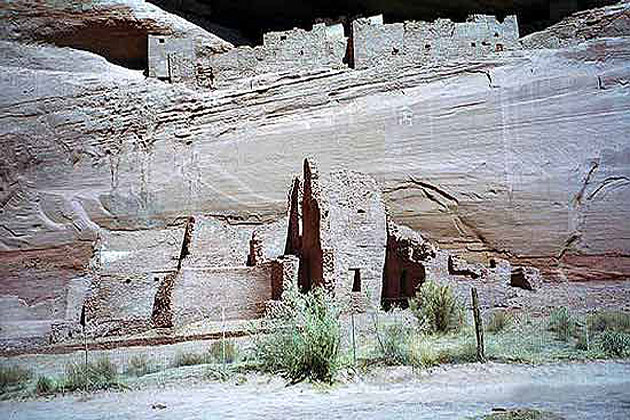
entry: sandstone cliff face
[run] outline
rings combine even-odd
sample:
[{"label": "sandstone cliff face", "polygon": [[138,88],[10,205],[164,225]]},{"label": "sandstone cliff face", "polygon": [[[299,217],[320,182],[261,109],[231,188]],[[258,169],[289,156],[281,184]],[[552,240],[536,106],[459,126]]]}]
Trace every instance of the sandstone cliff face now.
[{"label": "sandstone cliff face", "polygon": [[[630,95],[630,39],[626,31],[590,36],[587,41],[559,45],[560,49],[531,49],[433,68],[418,66],[356,70],[290,71],[243,80],[222,90],[199,90],[145,78],[132,56],[120,58],[118,41],[72,29],[80,43],[60,41],[58,34],[79,23],[118,22],[152,32],[157,22],[172,22],[171,31],[188,31],[184,22],[140,1],[91,2],[109,7],[68,9],[49,2],[16,2],[2,8],[12,24],[3,29],[0,53],[2,69],[0,107],[0,258],[3,331],[25,331],[23,320],[28,319],[36,337],[53,322],[77,316],[75,302],[89,280],[94,247],[99,237],[131,231],[144,246],[162,248],[161,232],[182,231],[191,213],[254,226],[285,216],[287,190],[305,155],[317,156],[323,171],[342,169],[358,170],[374,176],[383,187],[392,218],[422,232],[428,238],[482,260],[492,254],[539,266],[547,278],[590,279],[627,278],[630,274],[630,226],[627,215],[630,204]],[[194,26],[196,37],[209,42],[208,54],[231,46]],[[53,21],[52,29],[42,35],[34,28]],[[168,248],[168,259],[177,258],[178,244]],[[142,19],[134,12],[148,10],[154,14]],[[627,5],[618,19],[627,19]],[[45,41],[54,45],[39,45],[31,41]],[[237,252],[247,254],[247,243]]]}]

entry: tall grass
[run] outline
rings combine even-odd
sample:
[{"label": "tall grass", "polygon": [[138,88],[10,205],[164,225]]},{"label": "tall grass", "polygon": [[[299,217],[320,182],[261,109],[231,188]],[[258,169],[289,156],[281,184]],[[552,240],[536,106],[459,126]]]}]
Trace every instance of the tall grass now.
[{"label": "tall grass", "polygon": [[307,379],[326,382],[332,382],[339,367],[339,356],[340,336],[339,311],[333,300],[319,287],[310,292],[303,294],[293,289],[286,291],[281,302],[272,308],[263,321],[263,326],[271,332],[254,337],[254,352],[262,370],[281,375],[294,383]]}]

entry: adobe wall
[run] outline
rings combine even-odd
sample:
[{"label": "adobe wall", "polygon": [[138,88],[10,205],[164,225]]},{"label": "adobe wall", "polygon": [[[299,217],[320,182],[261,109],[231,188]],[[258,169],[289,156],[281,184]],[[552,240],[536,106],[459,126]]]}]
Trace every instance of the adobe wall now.
[{"label": "adobe wall", "polygon": [[353,35],[354,65],[358,70],[382,65],[396,66],[407,64],[425,64],[483,57],[492,54],[519,48],[518,41],[519,34],[516,16],[508,16],[500,23],[494,16],[482,15],[471,15],[466,22],[456,23],[448,19],[438,19],[433,22],[411,22],[388,24],[383,24],[382,17],[364,18],[353,21]]}]

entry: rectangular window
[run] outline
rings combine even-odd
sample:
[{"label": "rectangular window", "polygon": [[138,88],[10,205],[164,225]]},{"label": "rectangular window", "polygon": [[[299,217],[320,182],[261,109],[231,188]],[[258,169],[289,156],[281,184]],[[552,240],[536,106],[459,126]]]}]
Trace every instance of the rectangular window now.
[{"label": "rectangular window", "polygon": [[353,284],[352,291],[355,292],[360,292],[361,290],[361,282],[360,269],[352,269],[349,271],[353,272]]}]

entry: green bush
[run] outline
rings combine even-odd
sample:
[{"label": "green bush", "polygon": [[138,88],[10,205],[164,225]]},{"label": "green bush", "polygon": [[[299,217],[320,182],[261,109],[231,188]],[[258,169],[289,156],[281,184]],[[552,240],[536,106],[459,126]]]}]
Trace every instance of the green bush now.
[{"label": "green bush", "polygon": [[599,335],[598,339],[602,350],[609,355],[615,357],[630,357],[630,334],[623,332],[606,330]]},{"label": "green bush", "polygon": [[415,298],[410,299],[409,304],[411,310],[418,319],[422,328],[434,333],[440,333],[459,330],[463,324],[463,310],[462,306],[456,299],[450,286],[446,285],[441,286],[433,282],[425,282],[417,293]]},{"label": "green bush", "polygon": [[40,376],[37,381],[36,386],[36,393],[41,395],[45,395],[55,393],[57,390],[57,384],[55,380],[47,376]]},{"label": "green bush", "polygon": [[210,355],[216,362],[221,363],[232,363],[236,361],[238,356],[238,351],[236,343],[230,339],[226,339],[213,342],[210,348]]},{"label": "green bush", "polygon": [[263,328],[268,329],[270,333],[254,336],[254,352],[262,370],[281,375],[294,383],[307,379],[318,381],[332,382],[339,366],[340,326],[338,318],[339,312],[336,306],[321,288],[315,288],[313,291],[303,294],[293,289],[286,291],[282,300],[272,307],[262,323]]},{"label": "green bush", "polygon": [[149,373],[156,371],[156,366],[150,361],[149,357],[145,354],[133,355],[129,360],[127,368],[125,372],[127,375],[140,377]]},{"label": "green bush", "polygon": [[0,369],[0,392],[3,393],[12,389],[17,389],[25,387],[30,380],[32,376],[32,372],[30,370],[22,368],[18,366],[14,366],[8,367],[2,366]]},{"label": "green bush", "polygon": [[559,307],[550,314],[548,326],[549,330],[555,333],[557,339],[564,341],[569,341],[570,338],[575,335],[577,323],[575,318],[571,315],[566,307]]},{"label": "green bush", "polygon": [[492,312],[486,326],[486,330],[491,333],[497,333],[505,330],[512,325],[513,321],[513,317],[508,311],[502,310],[499,310]]},{"label": "green bush", "polygon": [[604,311],[589,315],[587,319],[587,323],[590,331],[595,332],[614,331],[630,333],[630,313],[615,311]]},{"label": "green bush", "polygon": [[67,366],[62,386],[63,390],[83,390],[92,391],[120,387],[121,385],[118,379],[117,366],[107,358],[101,358],[94,362],[86,364],[80,363],[74,363]]}]

